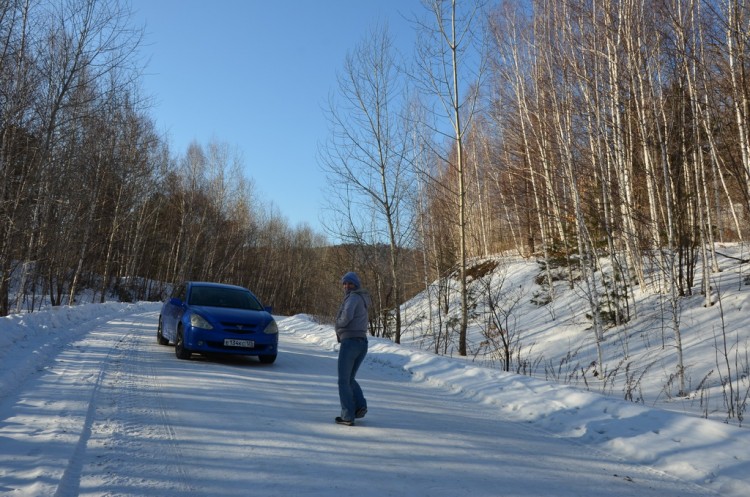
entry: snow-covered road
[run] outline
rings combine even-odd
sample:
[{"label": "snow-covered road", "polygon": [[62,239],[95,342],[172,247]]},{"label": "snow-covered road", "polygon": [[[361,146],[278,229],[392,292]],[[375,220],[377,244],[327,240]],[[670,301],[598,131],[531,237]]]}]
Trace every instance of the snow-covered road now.
[{"label": "snow-covered road", "polygon": [[80,330],[54,354],[39,354],[35,370],[21,377],[0,397],[0,495],[15,496],[308,496],[534,496],[681,497],[718,495],[704,488],[538,429],[530,424],[504,418],[496,406],[435,384],[400,367],[384,353],[372,350],[358,375],[369,403],[369,415],[354,427],[336,425],[332,420],[338,413],[335,351],[287,329],[281,319],[280,356],[270,367],[250,358],[211,360],[198,357],[190,361],[176,360],[172,346],[159,346],[154,339],[159,308],[151,306]]}]

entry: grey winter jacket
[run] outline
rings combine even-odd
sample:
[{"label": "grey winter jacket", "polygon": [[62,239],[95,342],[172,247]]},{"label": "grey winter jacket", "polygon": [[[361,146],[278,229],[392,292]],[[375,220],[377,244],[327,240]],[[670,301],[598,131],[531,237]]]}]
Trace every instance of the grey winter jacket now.
[{"label": "grey winter jacket", "polygon": [[367,338],[368,322],[368,309],[371,304],[371,300],[368,292],[363,289],[358,289],[347,292],[337,314],[335,325],[335,330],[338,341],[349,338]]}]

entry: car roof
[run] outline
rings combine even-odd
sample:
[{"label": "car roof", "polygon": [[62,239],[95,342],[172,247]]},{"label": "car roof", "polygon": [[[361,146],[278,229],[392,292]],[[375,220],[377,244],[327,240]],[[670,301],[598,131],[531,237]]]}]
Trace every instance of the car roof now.
[{"label": "car roof", "polygon": [[241,286],[221,283],[212,282],[194,281],[190,281],[186,284],[191,287],[194,286],[199,286],[219,288],[227,288],[248,291],[250,291],[246,288]]}]

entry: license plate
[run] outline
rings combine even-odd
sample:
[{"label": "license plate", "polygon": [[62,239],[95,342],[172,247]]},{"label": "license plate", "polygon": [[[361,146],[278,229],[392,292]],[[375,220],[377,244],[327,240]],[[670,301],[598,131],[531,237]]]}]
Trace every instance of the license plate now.
[{"label": "license plate", "polygon": [[232,347],[253,348],[254,346],[254,341],[250,340],[226,339],[224,341],[224,346],[228,347]]}]

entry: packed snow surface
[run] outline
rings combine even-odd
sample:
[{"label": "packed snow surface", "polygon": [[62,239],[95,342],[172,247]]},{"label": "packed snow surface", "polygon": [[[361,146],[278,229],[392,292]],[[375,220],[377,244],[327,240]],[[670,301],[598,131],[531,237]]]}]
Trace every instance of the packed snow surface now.
[{"label": "packed snow surface", "polygon": [[336,344],[333,329],[304,316],[280,317],[280,354],[275,365],[263,365],[253,358],[202,358],[184,362],[175,358],[173,347],[157,345],[155,335],[160,303],[118,304],[110,303],[58,308],[0,319],[0,495],[15,496],[312,496],[534,496],[681,497],[718,495],[736,497],[750,496],[750,430],[692,415],[631,403],[581,389],[473,365],[468,361],[438,356],[373,337],[359,377],[369,403],[368,415],[351,428],[332,422],[339,410],[336,382]]}]

